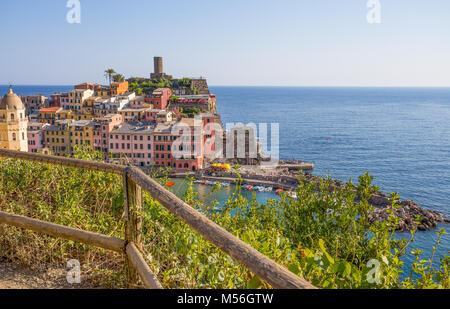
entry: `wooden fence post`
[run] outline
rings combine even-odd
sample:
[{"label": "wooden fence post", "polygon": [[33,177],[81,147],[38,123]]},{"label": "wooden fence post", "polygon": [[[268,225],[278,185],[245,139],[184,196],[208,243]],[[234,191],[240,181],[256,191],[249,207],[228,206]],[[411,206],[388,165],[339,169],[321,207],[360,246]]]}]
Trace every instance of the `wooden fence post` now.
[{"label": "wooden fence post", "polygon": [[[128,177],[128,169],[126,169],[123,175],[124,195],[125,226],[125,239],[127,243],[134,243],[138,249],[142,250],[142,190],[140,186],[136,185],[136,183]],[[128,287],[130,288],[137,283],[139,277],[136,271],[133,267],[131,262],[127,257],[127,273]]]}]

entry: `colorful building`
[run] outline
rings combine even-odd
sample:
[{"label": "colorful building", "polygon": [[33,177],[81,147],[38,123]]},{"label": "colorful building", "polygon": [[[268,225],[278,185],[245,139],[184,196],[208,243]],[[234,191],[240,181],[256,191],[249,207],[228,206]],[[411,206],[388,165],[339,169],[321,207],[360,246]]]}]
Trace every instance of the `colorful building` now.
[{"label": "colorful building", "polygon": [[86,100],[90,97],[94,95],[94,91],[89,89],[75,89],[68,92],[69,101],[68,104],[64,104],[61,106],[65,109],[69,109],[79,113],[82,113],[82,108]]},{"label": "colorful building", "polygon": [[94,83],[87,82],[85,83],[79,84],[74,86],[74,89],[79,90],[93,90],[94,92],[102,88],[102,86],[98,84]]},{"label": "colorful building", "polygon": [[42,151],[44,146],[44,129],[49,126],[51,125],[46,123],[33,122],[29,122],[28,125],[27,131],[28,139],[28,152],[37,153]]},{"label": "colorful building", "polygon": [[136,123],[122,123],[119,128],[113,130],[110,134],[110,139],[109,150],[112,156],[112,161],[119,163],[130,163],[134,165],[143,167],[146,166],[151,166],[153,163],[153,146],[152,135],[154,131],[154,126],[150,125],[144,125]]},{"label": "colorful building", "polygon": [[122,122],[122,116],[119,114],[109,114],[103,117],[95,119],[94,126],[94,150],[105,152],[105,156],[109,151],[110,137],[111,132],[115,129],[119,128]]},{"label": "colorful building", "polygon": [[72,154],[76,146],[83,146],[81,145],[87,146],[92,149],[94,149],[94,136],[93,132],[95,124],[95,122],[88,120],[79,120],[73,122],[69,124],[70,137],[71,149],[70,149]]},{"label": "colorful building", "polygon": [[47,126],[43,129],[43,151],[49,153],[53,155],[62,156],[71,155],[71,146],[69,125],[74,121],[72,120],[57,120],[53,125]]},{"label": "colorful building", "polygon": [[49,105],[49,101],[48,98],[42,95],[33,95],[31,96],[21,96],[22,101],[25,106],[27,115],[33,114],[39,111],[39,109],[40,109]]},{"label": "colorful building", "polygon": [[63,111],[63,108],[59,107],[49,107],[47,108],[43,108],[39,110],[38,115],[37,121],[41,123],[45,123],[54,124],[56,120],[60,120],[61,114],[59,113]]},{"label": "colorful building", "polygon": [[168,88],[159,88],[155,90],[154,90],[151,96],[145,98],[145,102],[151,104],[152,104],[154,109],[165,109],[168,105],[170,99],[172,95],[172,90]]}]

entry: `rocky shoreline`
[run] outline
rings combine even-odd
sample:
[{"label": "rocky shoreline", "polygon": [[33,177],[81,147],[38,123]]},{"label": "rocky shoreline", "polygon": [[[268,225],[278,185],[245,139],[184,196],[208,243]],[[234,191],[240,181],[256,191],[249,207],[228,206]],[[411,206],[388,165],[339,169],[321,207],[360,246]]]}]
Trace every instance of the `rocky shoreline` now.
[{"label": "rocky shoreline", "polygon": [[[398,208],[394,210],[394,215],[400,219],[396,230],[400,232],[416,229],[416,220],[417,216],[422,217],[417,228],[422,231],[435,229],[439,223],[450,223],[450,221],[445,215],[435,211],[422,208],[413,201],[397,201]],[[266,182],[271,184],[275,183],[280,185],[280,187],[295,189],[299,184],[298,176],[287,171],[270,172],[265,174],[261,174],[257,172],[250,171],[250,172],[244,170],[240,172],[242,178],[248,181]],[[373,195],[369,201],[372,205],[376,207],[375,211],[370,216],[371,222],[383,221],[387,219],[389,215],[387,211],[391,206],[389,196],[382,192],[378,192]],[[232,171],[224,172],[218,172],[213,170],[206,169],[196,172],[197,177],[211,176],[216,177],[236,178],[236,174]],[[321,178],[310,173],[305,173],[302,181],[308,183],[317,181]],[[330,192],[336,188],[344,187],[348,184],[339,180],[332,180],[333,184],[330,188]]]}]

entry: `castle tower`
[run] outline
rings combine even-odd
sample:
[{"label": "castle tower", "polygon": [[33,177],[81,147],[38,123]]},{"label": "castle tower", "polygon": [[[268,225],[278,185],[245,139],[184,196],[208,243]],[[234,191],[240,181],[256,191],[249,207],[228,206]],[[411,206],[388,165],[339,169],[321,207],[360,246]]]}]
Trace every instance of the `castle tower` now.
[{"label": "castle tower", "polygon": [[8,93],[2,99],[0,103],[0,149],[7,149],[28,152],[28,144],[27,131],[28,119],[25,112],[25,106],[19,97],[13,92],[11,86]]},{"label": "castle tower", "polygon": [[153,79],[162,79],[162,78],[166,79],[171,80],[173,77],[170,75],[165,74],[163,68],[163,58],[161,57],[154,57],[154,73],[151,73],[150,78]]},{"label": "castle tower", "polygon": [[161,57],[154,57],[154,73],[157,74],[162,74],[164,73],[163,66],[163,58]]}]

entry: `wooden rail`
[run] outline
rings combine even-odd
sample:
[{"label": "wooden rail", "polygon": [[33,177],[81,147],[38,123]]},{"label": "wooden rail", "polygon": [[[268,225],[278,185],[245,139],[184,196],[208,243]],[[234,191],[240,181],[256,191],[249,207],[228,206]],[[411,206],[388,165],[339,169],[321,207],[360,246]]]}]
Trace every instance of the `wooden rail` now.
[{"label": "wooden rail", "polygon": [[0,223],[26,228],[53,236],[72,240],[116,251],[121,251],[126,255],[128,268],[128,280],[130,284],[136,282],[138,274],[147,288],[162,288],[156,277],[151,271],[140,253],[142,241],[142,189],[147,192],[173,214],[183,221],[205,238],[273,287],[280,289],[311,289],[316,288],[308,282],[294,274],[259,252],[210,220],[180,199],[144,173],[138,168],[59,157],[5,150],[0,149],[0,157],[41,162],[123,175],[125,222],[125,240],[119,239],[27,218],[8,214],[0,212]]}]

